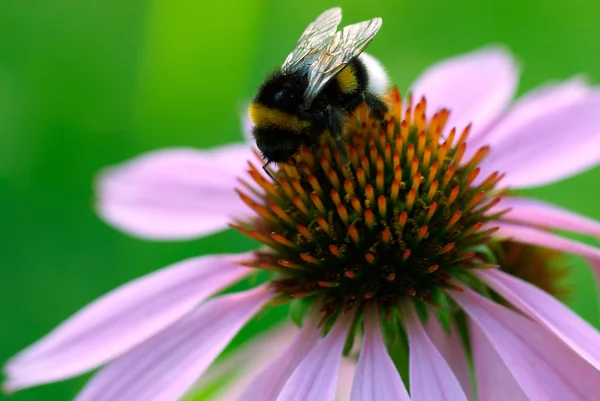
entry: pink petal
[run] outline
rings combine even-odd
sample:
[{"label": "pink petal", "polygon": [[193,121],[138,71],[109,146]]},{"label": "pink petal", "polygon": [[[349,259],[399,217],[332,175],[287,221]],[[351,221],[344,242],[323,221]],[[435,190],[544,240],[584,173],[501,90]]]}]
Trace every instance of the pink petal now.
[{"label": "pink petal", "polygon": [[347,315],[341,314],[330,331],[324,339],[310,351],[297,367],[282,389],[277,401],[304,401],[308,400],[331,401],[335,400],[339,369],[343,349],[354,314],[350,313]]},{"label": "pink petal", "polygon": [[409,357],[411,400],[416,401],[468,401],[460,384],[445,360],[429,338],[412,306],[404,309],[405,313],[405,322],[409,343]]},{"label": "pink petal", "polygon": [[575,400],[588,401],[591,394],[600,394],[600,373],[592,367],[554,335],[527,318],[481,296],[466,286],[462,286],[463,292],[449,292],[450,296],[463,308],[483,332],[520,386],[530,400]]},{"label": "pink petal", "polygon": [[505,172],[506,176],[501,183],[513,188],[533,187],[551,183],[579,173],[597,164],[600,160],[600,98],[600,93],[596,92],[557,110],[538,116],[515,129],[510,135],[505,135],[501,143],[496,144],[482,166],[482,176],[493,171]]},{"label": "pink petal", "polygon": [[510,371],[478,326],[469,321],[469,338],[472,350],[474,365],[476,373],[478,396],[478,400],[493,401],[529,401],[512,375]]},{"label": "pink petal", "polygon": [[91,400],[158,401],[179,399],[199,378],[238,332],[255,313],[275,296],[265,285],[249,291],[222,296],[209,301],[148,341],[140,345],[99,372],[87,385],[77,397],[79,401]]},{"label": "pink petal", "polygon": [[558,336],[561,340],[592,365],[600,371],[600,333],[594,328],[553,297],[536,287],[524,281],[496,269],[492,270],[475,270],[476,275],[518,309]]},{"label": "pink petal", "polygon": [[371,304],[365,308],[364,339],[352,387],[352,401],[400,401],[404,400],[410,401],[407,391],[391,358],[388,353],[384,343],[380,325],[380,316],[375,305]]},{"label": "pink petal", "polygon": [[355,360],[352,357],[342,358],[342,359],[338,376],[338,380],[339,384],[337,390],[337,394],[335,399],[339,401],[345,401],[350,400],[351,396],[351,392],[352,388],[347,384],[351,383],[355,375],[357,364]]},{"label": "pink petal", "polygon": [[475,400],[473,393],[473,386],[466,351],[455,324],[452,324],[452,331],[448,334],[442,327],[438,319],[432,316],[424,326],[428,336],[439,352],[443,357],[455,375],[460,384],[465,394],[469,400]]},{"label": "pink petal", "polygon": [[510,224],[503,223],[498,225],[500,229],[496,232],[496,236],[500,238],[504,238],[527,244],[540,246],[583,256],[587,259],[599,280],[600,280],[600,249],[588,245],[583,243],[565,238],[552,233],[534,228]]},{"label": "pink petal", "polygon": [[31,346],[15,357],[5,367],[8,377],[6,388],[11,390],[64,379],[85,372],[118,356],[164,329],[192,310],[201,301],[251,273],[252,269],[242,266],[237,262],[251,258],[252,254],[205,256],[183,261],[128,283],[95,301],[66,321],[47,336]]},{"label": "pink petal", "polygon": [[518,140],[523,138],[512,138],[521,128],[538,119],[558,111],[570,105],[583,98],[590,93],[590,89],[586,84],[584,78],[578,77],[565,82],[547,84],[528,93],[521,97],[499,121],[497,121],[491,129],[483,135],[476,138],[475,147],[488,144],[493,148],[498,145],[507,140]]},{"label": "pink petal", "polygon": [[256,336],[230,354],[224,360],[218,361],[204,374],[200,380],[189,393],[190,399],[198,399],[197,393],[204,391],[210,391],[209,400],[230,401],[237,401],[246,388],[254,379],[258,370],[281,354],[295,337],[298,332],[297,326],[287,322],[273,329]]},{"label": "pink petal", "polygon": [[[244,346],[242,350],[233,352],[231,356],[221,363],[217,362],[214,366],[210,368],[193,390],[189,392],[188,399],[199,399],[197,393],[206,390],[210,391],[207,400],[224,401],[239,401],[246,389],[254,380],[256,376],[256,372],[279,356],[285,351],[298,333],[298,328],[290,323],[286,323],[281,327],[259,336],[248,344]],[[340,383],[351,383],[356,369],[356,362],[349,358],[342,358],[338,377]],[[351,387],[347,385],[339,385],[336,400],[349,400]],[[248,398],[252,400],[269,400],[261,398]]]},{"label": "pink petal", "polygon": [[500,228],[495,234],[496,237],[503,238],[526,244],[534,245],[557,250],[568,253],[580,255],[591,260],[600,261],[600,249],[584,244],[580,242],[568,239],[552,233],[535,228],[504,223],[494,224]]},{"label": "pink petal", "polygon": [[320,338],[320,331],[317,326],[322,316],[315,307],[306,320],[301,331],[291,344],[255,377],[239,399],[239,401],[253,401],[257,400],[268,401],[272,401],[276,400],[285,384],[296,368],[315,346]]},{"label": "pink petal", "polygon": [[445,60],[427,69],[418,79],[412,87],[413,94],[417,100],[422,96],[426,96],[428,109],[430,116],[442,108],[449,108],[451,112],[447,127],[455,127],[460,130],[473,122],[472,138],[485,130],[500,114],[508,105],[514,94],[518,83],[519,70],[513,57],[507,50],[501,47],[487,47],[475,51]]},{"label": "pink petal", "polygon": [[239,186],[238,181],[247,168],[247,160],[257,160],[250,146],[239,144],[225,146],[207,151],[201,151],[190,149],[167,149],[145,154],[119,166],[107,169],[100,176],[98,182],[98,212],[108,223],[132,235],[155,239],[186,239],[205,235],[222,230],[235,218],[245,216],[249,211],[248,207],[240,200],[234,189]]},{"label": "pink petal", "polygon": [[525,198],[509,197],[504,197],[501,202],[496,208],[498,211],[510,208],[508,212],[503,215],[502,219],[513,222],[545,228],[571,231],[596,236],[600,236],[600,222],[594,220],[554,205],[549,204],[541,201]]}]

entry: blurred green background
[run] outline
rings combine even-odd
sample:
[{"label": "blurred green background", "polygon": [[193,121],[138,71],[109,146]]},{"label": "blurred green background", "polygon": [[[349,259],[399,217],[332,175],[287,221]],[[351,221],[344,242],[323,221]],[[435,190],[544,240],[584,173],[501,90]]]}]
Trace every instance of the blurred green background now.
[{"label": "blurred green background", "polygon": [[[0,275],[0,358],[1,362],[48,331],[85,304],[119,284],[191,255],[246,250],[253,245],[231,231],[195,241],[180,243],[153,243],[131,238],[106,226],[93,212],[93,178],[100,168],[167,145],[204,147],[241,140],[239,115],[265,74],[281,63],[306,25],[322,11],[334,5],[343,6],[345,24],[381,15],[385,24],[368,50],[386,65],[394,82],[405,89],[421,70],[437,60],[493,42],[506,43],[523,63],[520,93],[546,81],[585,72],[594,83],[600,78],[600,54],[598,50],[600,3],[593,1],[532,1],[508,0],[500,2],[411,0],[395,1],[315,1],[289,2],[261,0],[242,2],[204,2],[196,0],[143,0],[90,2],[70,0],[5,0],[0,3]],[[575,178],[529,193],[600,219],[598,203],[600,167]],[[595,282],[583,262],[575,260],[569,304],[595,325],[599,325]],[[80,378],[10,395],[11,400],[70,400],[86,379]]]}]

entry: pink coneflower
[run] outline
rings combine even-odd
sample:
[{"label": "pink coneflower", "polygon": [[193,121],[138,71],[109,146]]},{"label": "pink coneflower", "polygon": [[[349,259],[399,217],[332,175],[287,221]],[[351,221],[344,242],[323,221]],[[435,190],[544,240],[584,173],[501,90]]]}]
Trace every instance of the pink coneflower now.
[{"label": "pink coneflower", "polygon": [[[246,322],[272,302],[294,302],[297,310],[306,310],[300,332],[279,355],[258,372],[239,399],[275,401],[334,400],[340,365],[348,340],[356,338],[357,364],[351,390],[351,401],[422,400],[600,400],[600,333],[554,298],[560,291],[551,262],[562,253],[580,254],[599,266],[600,249],[554,234],[553,229],[600,236],[600,223],[549,204],[519,196],[513,190],[551,183],[594,166],[600,159],[600,92],[577,79],[551,84],[528,94],[510,106],[518,81],[518,69],[511,55],[501,48],[487,48],[433,65],[415,82],[407,102],[392,90],[387,126],[379,127],[363,109],[348,121],[345,149],[338,149],[328,137],[317,147],[299,152],[295,161],[303,173],[285,165],[275,172],[275,183],[263,174],[251,145],[235,144],[208,151],[173,149],[150,153],[104,173],[99,181],[99,213],[110,223],[134,235],[158,239],[184,239],[205,235],[231,226],[261,244],[254,253],[202,256],[175,264],[130,283],[97,300],[6,364],[6,389],[13,390],[64,379],[104,365],[77,397],[81,400],[174,400],[182,396],[203,374]],[[235,282],[264,269],[271,273],[267,281],[251,290],[211,297]],[[408,392],[388,351],[392,345],[409,349]]]}]

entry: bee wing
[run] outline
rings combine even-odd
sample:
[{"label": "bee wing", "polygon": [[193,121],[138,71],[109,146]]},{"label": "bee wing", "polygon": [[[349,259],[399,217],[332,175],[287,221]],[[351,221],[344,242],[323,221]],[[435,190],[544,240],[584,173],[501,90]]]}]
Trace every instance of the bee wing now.
[{"label": "bee wing", "polygon": [[334,35],[342,18],[342,10],[338,7],[334,7],[324,12],[314,21],[307,27],[299,39],[294,49],[287,57],[282,66],[282,71],[287,72],[293,71],[301,67],[308,67],[312,58],[316,58],[326,47],[329,42]]},{"label": "bee wing", "polygon": [[346,26],[342,31],[337,32],[329,42],[325,49],[314,63],[309,68],[309,84],[304,96],[305,101],[310,104],[327,83],[339,72],[354,58],[361,54],[378,32],[382,24],[382,18],[375,18],[370,20]]}]

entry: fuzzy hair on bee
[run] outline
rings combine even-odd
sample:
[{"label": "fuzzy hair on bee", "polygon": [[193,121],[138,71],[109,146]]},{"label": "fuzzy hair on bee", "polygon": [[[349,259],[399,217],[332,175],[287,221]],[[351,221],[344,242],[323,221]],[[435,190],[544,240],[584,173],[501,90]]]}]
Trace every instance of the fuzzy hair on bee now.
[{"label": "fuzzy hair on bee", "polygon": [[316,144],[323,133],[329,132],[340,144],[343,140],[343,128],[349,114],[353,112],[364,102],[372,116],[382,121],[387,108],[383,99],[389,88],[389,80],[384,68],[375,58],[363,52],[380,29],[383,20],[376,18],[347,26],[340,31],[336,31],[342,17],[341,8],[333,8],[324,12],[308,26],[281,67],[269,76],[260,86],[249,107],[249,115],[254,123],[253,136],[265,161],[264,170],[271,163],[283,163],[294,164],[291,160],[302,146],[310,147]]}]

